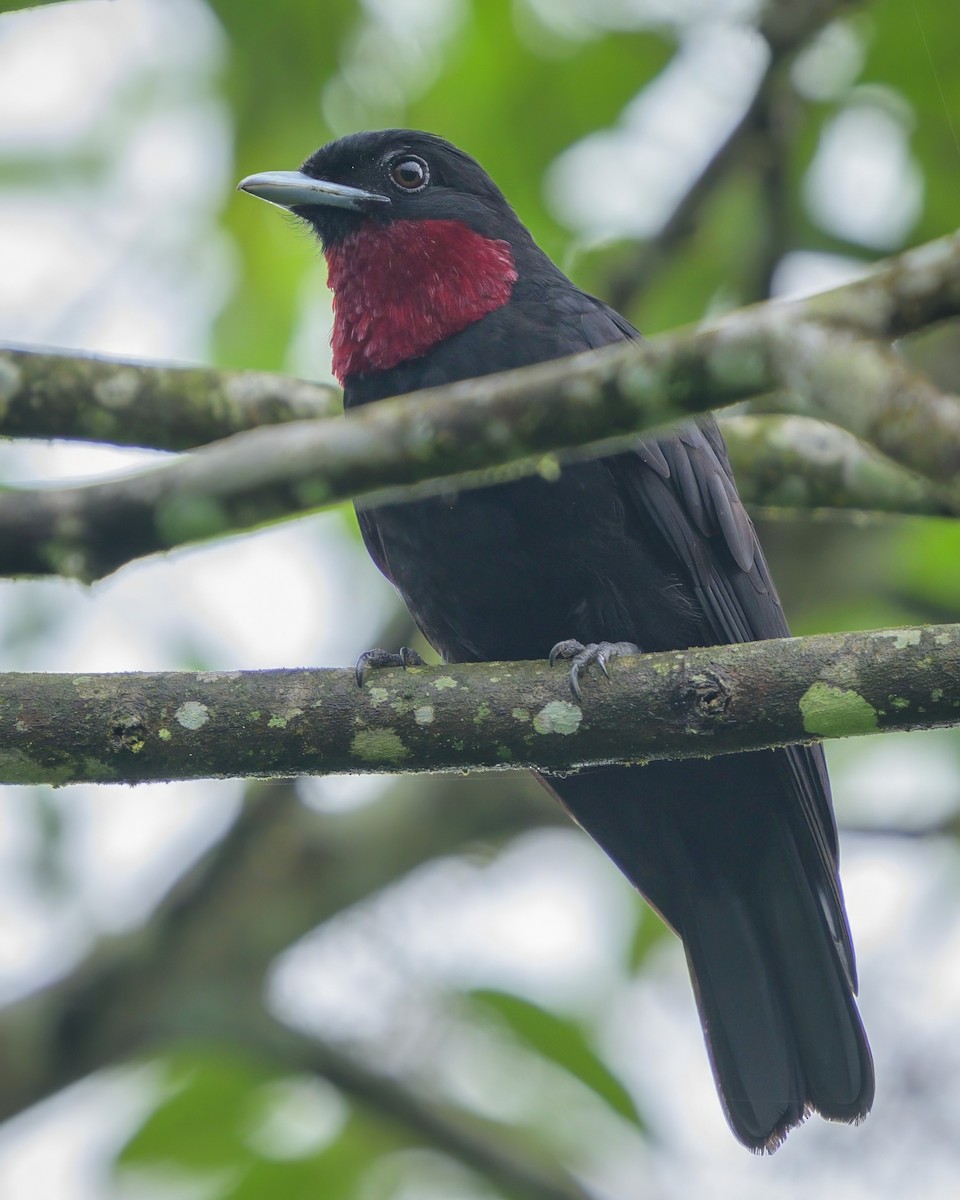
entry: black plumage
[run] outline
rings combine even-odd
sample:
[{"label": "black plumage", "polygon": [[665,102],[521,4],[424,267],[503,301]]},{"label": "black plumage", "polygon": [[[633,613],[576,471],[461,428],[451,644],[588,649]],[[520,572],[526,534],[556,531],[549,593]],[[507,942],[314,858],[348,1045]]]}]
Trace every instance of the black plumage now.
[{"label": "black plumage", "polygon": [[[837,872],[837,837],[821,748],[819,746],[629,767],[611,765],[544,782],[682,938],[721,1100],[735,1136],[752,1149],[771,1149],[812,1109],[837,1120],[859,1120],[871,1106],[874,1083],[870,1053],[855,1002],[854,956]],[[379,569],[394,583],[424,635],[448,662],[542,658],[561,640],[632,642],[647,651],[779,637],[789,632],[756,535],[737,493],[721,436],[713,418],[705,417],[613,457],[566,466],[555,481],[532,477],[486,489],[359,512],[364,540]],[[340,139],[304,163],[301,190],[278,199],[314,225],[330,260],[348,272],[357,231],[402,222],[454,222],[510,248],[516,276],[504,302],[414,357],[384,368],[350,372],[343,378],[346,406],[589,350],[639,335],[618,313],[576,288],[538,248],[494,184],[472,159],[439,138],[411,131],[390,130]],[[398,164],[416,179],[413,163],[425,164],[428,180],[411,192],[394,181]],[[309,194],[311,179],[345,187],[335,202]]]}]

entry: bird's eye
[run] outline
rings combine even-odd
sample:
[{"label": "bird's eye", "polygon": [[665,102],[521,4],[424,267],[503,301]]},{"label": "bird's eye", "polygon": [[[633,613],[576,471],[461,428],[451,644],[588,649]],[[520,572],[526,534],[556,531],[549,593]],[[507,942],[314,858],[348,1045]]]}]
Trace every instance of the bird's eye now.
[{"label": "bird's eye", "polygon": [[426,186],[429,181],[429,171],[426,163],[422,159],[410,157],[398,161],[391,167],[390,177],[394,184],[406,191],[417,191]]}]

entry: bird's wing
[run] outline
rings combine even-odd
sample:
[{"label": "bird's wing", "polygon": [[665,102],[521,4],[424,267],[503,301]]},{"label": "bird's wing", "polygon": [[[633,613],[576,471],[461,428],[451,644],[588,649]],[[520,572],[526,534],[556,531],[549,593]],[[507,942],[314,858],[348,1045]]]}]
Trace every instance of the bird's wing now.
[{"label": "bird's wing", "polygon": [[[618,488],[633,503],[644,523],[654,525],[684,566],[714,639],[719,643],[788,636],[788,628],[752,524],[738,494],[723,439],[713,417],[706,414],[666,434],[638,439],[636,451],[609,459]],[[581,313],[580,322],[587,348],[595,348],[623,340],[640,339],[638,331],[613,309],[581,293],[582,299],[593,303]]]},{"label": "bird's wing", "polygon": [[[700,605],[712,641],[719,644],[790,636],[782,607],[752,523],[738,494],[722,435],[711,415],[684,424],[671,432],[641,439],[635,451],[606,460],[628,514],[645,529],[656,528],[682,565]],[[812,835],[821,868],[817,873],[824,912],[855,989],[854,956],[836,872],[838,842],[822,748],[791,746],[780,760],[801,806],[792,818],[799,816],[808,836]],[[587,346],[594,348],[640,335],[626,320],[596,300],[580,319]]]},{"label": "bird's wing", "polygon": [[380,529],[375,516],[375,510],[357,509],[357,518],[361,534],[367,551],[377,568],[391,584],[395,585],[395,581],[389,567]]}]

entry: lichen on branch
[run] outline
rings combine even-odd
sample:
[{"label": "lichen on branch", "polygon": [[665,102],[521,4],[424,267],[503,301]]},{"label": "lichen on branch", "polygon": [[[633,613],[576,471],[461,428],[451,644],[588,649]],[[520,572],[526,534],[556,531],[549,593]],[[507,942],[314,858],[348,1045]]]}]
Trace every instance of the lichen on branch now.
[{"label": "lichen on branch", "polygon": [[75,675],[11,673],[0,677],[0,783],[128,782],[211,777],[377,772],[404,772],[529,767],[560,771],[602,762],[707,756],[832,737],[960,724],[960,624],[795,638],[645,655],[613,662],[610,682],[594,671],[585,679],[582,702],[574,701],[565,672],[540,661],[418,667],[375,672],[359,690],[352,670],[331,670]]}]

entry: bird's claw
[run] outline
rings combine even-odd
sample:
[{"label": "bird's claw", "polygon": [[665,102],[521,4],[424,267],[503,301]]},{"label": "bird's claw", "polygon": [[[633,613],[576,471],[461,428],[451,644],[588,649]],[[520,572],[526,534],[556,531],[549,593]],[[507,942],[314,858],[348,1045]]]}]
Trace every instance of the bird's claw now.
[{"label": "bird's claw", "polygon": [[570,662],[570,689],[577,702],[581,700],[580,675],[592,664],[598,664],[605,676],[609,679],[607,663],[612,658],[641,653],[640,648],[632,642],[604,642],[584,644],[575,639],[567,639],[556,644],[550,651],[549,662],[552,667],[558,659]]},{"label": "bird's claw", "polygon": [[377,670],[389,667],[401,667],[405,669],[411,666],[422,666],[426,665],[424,661],[418,652],[408,647],[402,647],[398,653],[376,648],[367,651],[360,655],[356,662],[355,669],[356,680],[359,687],[363,686],[365,672],[367,668]]}]

